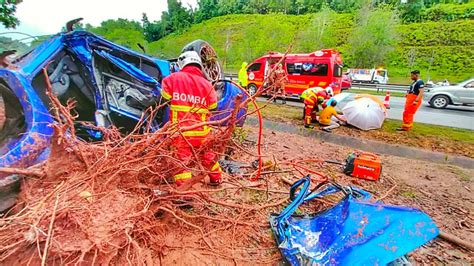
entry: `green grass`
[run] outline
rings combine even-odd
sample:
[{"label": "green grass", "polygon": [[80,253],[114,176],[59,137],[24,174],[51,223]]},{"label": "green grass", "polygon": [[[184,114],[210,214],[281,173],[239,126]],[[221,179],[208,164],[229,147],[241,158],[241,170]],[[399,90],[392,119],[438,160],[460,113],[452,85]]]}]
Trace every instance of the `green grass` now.
[{"label": "green grass", "polygon": [[446,167],[462,181],[465,182],[470,182],[472,179],[473,178],[462,169],[456,166],[452,165],[449,165]]},{"label": "green grass", "polygon": [[[442,152],[458,154],[474,158],[474,132],[470,130],[441,126],[420,123],[416,123],[411,131],[407,132],[397,132],[395,129],[401,126],[401,120],[390,119],[386,119],[381,129],[368,131],[362,131],[352,128],[344,127],[334,130],[334,134],[348,135],[360,138],[380,140],[387,143],[398,144]],[[264,119],[287,123],[289,122],[294,125],[303,128],[303,108],[299,108],[286,105],[274,104],[269,104],[264,108],[260,110]],[[252,106],[249,106],[249,111],[253,110]],[[261,107],[265,103],[259,103]]]},{"label": "green grass", "polygon": [[[469,143],[474,145],[474,132],[470,130],[450,127],[433,125],[420,123],[416,123],[412,130],[410,132],[404,133],[414,137],[438,137],[449,140]],[[268,104],[265,108],[261,109],[262,116],[268,119],[280,121],[291,121],[302,124],[302,115],[303,111],[302,108],[276,104]],[[401,123],[401,120],[391,119],[386,119],[380,131],[392,134],[401,134],[396,132],[396,128],[400,127]],[[250,105],[249,111],[253,109]]]},{"label": "green grass", "polygon": [[416,195],[414,191],[410,190],[407,190],[400,193],[400,195],[404,197],[413,199],[416,198]]},{"label": "green grass", "polygon": [[403,84],[408,85],[412,82],[410,82],[410,78],[407,74],[406,78],[405,76],[396,76],[392,77],[389,73],[389,83],[392,84]]},{"label": "green grass", "polygon": [[[379,92],[371,90],[367,90],[355,88],[352,88],[348,90],[348,92],[360,94],[367,94],[371,95],[384,96],[386,95],[386,91],[379,91]],[[390,92],[390,95],[394,97],[404,97],[405,95],[405,93],[399,92]]]},{"label": "green grass", "polygon": [[[407,134],[414,137],[438,137],[442,139],[445,139],[459,142],[463,142],[467,143],[474,144],[474,133],[472,130],[440,126],[421,123],[416,123],[411,131],[406,133]],[[382,131],[387,132],[395,132],[396,128],[400,127],[402,121],[393,119],[386,119],[382,127]]]},{"label": "green grass", "polygon": [[[302,108],[292,107],[284,105],[269,104],[260,110],[263,118],[275,121],[279,121],[283,122],[290,121],[303,124],[302,118],[303,114]],[[249,111],[253,111],[254,109],[252,105],[249,105]],[[265,103],[259,103],[259,106],[263,107]]]}]

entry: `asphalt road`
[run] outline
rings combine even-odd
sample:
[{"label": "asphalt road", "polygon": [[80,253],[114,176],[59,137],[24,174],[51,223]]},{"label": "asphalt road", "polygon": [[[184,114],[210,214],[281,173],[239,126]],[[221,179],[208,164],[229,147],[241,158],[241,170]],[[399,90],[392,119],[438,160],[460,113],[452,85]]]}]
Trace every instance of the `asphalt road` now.
[{"label": "asphalt road", "polygon": [[[437,109],[431,108],[425,101],[418,111],[415,116],[415,122],[453,127],[474,130],[474,107],[456,106],[449,106],[445,109]],[[405,98],[397,97],[390,97],[390,109],[388,109],[388,118],[401,120],[405,102]],[[303,103],[291,100],[292,101],[287,101],[287,105],[303,108]],[[267,100],[265,98],[261,98],[262,102]],[[276,103],[282,103],[279,99]],[[383,96],[378,97],[383,100]]]}]

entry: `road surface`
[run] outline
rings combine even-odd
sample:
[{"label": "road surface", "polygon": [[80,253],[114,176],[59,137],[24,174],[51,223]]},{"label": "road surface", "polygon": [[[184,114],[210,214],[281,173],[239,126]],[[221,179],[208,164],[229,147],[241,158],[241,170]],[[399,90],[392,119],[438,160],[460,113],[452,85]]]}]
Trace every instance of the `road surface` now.
[{"label": "road surface", "polygon": [[[415,122],[460,128],[474,130],[474,107],[456,106],[449,106],[445,109],[437,109],[431,108],[425,101],[415,115]],[[388,109],[388,118],[401,120],[404,107],[405,98],[397,97],[390,97],[390,109]],[[303,103],[295,101],[287,101],[287,105],[303,108]],[[383,101],[384,96],[377,96]],[[258,100],[266,101],[265,97]],[[278,100],[279,104],[282,101]]]}]

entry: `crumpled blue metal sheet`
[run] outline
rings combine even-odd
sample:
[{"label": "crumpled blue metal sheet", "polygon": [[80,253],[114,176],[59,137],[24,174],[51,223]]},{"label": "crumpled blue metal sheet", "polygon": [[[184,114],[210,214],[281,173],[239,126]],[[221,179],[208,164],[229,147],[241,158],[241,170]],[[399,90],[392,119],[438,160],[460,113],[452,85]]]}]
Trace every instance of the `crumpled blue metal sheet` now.
[{"label": "crumpled blue metal sheet", "polygon": [[[243,94],[240,88],[236,84],[227,81],[224,85],[223,93],[224,93],[218,103],[217,111],[215,111],[211,117],[211,121],[217,121],[227,117],[231,114],[235,107],[235,101],[228,99],[235,99],[239,93],[242,97],[241,102],[243,102],[247,99],[247,95]],[[247,111],[246,108],[241,108],[237,114],[237,118],[236,125],[239,126],[243,126],[246,117],[245,115]],[[221,124],[224,126],[228,125],[229,120]]]},{"label": "crumpled blue metal sheet", "polygon": [[[439,234],[438,228],[430,217],[419,210],[407,207],[389,206],[382,203],[369,201],[370,194],[360,189],[341,187],[335,184],[328,184],[325,190],[315,193],[308,192],[310,181],[308,176],[296,182],[292,187],[292,194],[300,187],[300,191],[287,208],[278,215],[271,216],[270,220],[279,249],[287,261],[293,265],[319,264],[324,265],[385,265],[410,252],[433,239]],[[331,208],[323,212],[315,214],[302,216],[293,215],[297,208],[305,202],[326,195],[331,194],[340,191],[346,194],[345,198]]]},{"label": "crumpled blue metal sheet", "polygon": [[159,84],[156,80],[145,73],[131,64],[127,62],[104,51],[97,51],[97,54],[105,58],[124,71],[129,75],[143,82],[144,83],[154,86],[158,86]]}]

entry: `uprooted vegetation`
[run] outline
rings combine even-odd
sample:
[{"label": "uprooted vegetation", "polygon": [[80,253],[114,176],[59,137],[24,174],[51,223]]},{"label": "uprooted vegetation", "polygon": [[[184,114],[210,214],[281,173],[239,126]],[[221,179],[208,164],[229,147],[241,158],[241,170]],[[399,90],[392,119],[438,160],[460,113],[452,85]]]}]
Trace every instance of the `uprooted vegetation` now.
[{"label": "uprooted vegetation", "polygon": [[[207,254],[214,259],[245,262],[257,261],[270,263],[280,258],[271,240],[266,219],[269,211],[275,210],[288,200],[286,193],[252,186],[238,179],[228,179],[225,185],[217,189],[211,189],[201,184],[207,173],[196,159],[194,165],[182,165],[170,147],[173,137],[200,125],[179,128],[169,123],[156,132],[138,130],[143,123],[137,126],[136,130],[126,136],[122,136],[117,128],[106,129],[100,128],[105,138],[102,142],[89,143],[76,138],[73,114],[74,102],[69,101],[63,106],[56,97],[51,97],[56,122],[53,126],[55,130],[49,160],[29,169],[17,169],[23,175],[22,190],[16,206],[0,220],[0,262],[11,264],[80,264],[145,264],[186,259],[192,260]],[[226,150],[238,148],[236,142],[231,139],[238,109],[247,104],[237,97],[233,113],[222,120],[202,123],[214,127],[213,134],[201,148],[193,151],[196,157],[203,152],[210,149],[222,155]],[[187,166],[196,176],[178,189],[168,181],[178,167]],[[260,164],[250,178],[258,179],[262,168]],[[249,196],[242,191],[254,191],[255,195],[263,191],[265,196]],[[181,253],[182,248],[191,251],[186,256]],[[223,122],[228,122],[229,126],[216,127]],[[180,208],[188,205],[192,201],[192,209]],[[185,190],[194,186],[194,190]],[[49,96],[52,91],[49,85]]]},{"label": "uprooted vegetation", "polygon": [[[223,155],[226,150],[236,151],[229,157],[249,164],[257,158],[263,158],[259,167],[246,166],[249,171],[242,175],[225,175],[225,183],[219,188],[210,188],[203,184],[206,173],[199,164],[189,166],[196,176],[182,190],[167,182],[179,162],[169,148],[172,136],[181,130],[168,124],[157,132],[134,133],[123,136],[115,129],[103,129],[104,141],[94,143],[84,142],[75,138],[70,113],[73,103],[63,106],[56,102],[58,114],[51,155],[45,163],[23,171],[22,191],[17,206],[6,216],[0,219],[0,262],[7,264],[170,264],[185,261],[189,264],[273,264],[282,259],[269,230],[268,217],[271,212],[279,212],[288,200],[288,186],[298,178],[311,172],[316,183],[330,178],[339,181],[356,183],[375,193],[378,199],[385,199],[393,203],[411,203],[423,207],[427,202],[425,198],[418,204],[418,197],[406,199],[395,192],[414,189],[387,175],[380,183],[365,183],[345,177],[334,168],[326,166],[320,158],[343,157],[345,151],[332,147],[309,148],[307,139],[291,139],[287,136],[277,136],[273,133],[264,136],[264,144],[260,145],[261,129],[239,130],[232,139],[233,127],[215,127],[213,136],[202,150],[195,150],[196,155],[207,149],[212,149]],[[451,245],[436,241],[412,256],[419,263],[460,261],[435,250],[451,250]],[[438,200],[436,206],[425,207],[442,223],[441,216],[459,219],[465,211],[445,213],[436,210],[442,207]],[[460,235],[473,225],[470,217],[460,225],[445,226]],[[316,212],[331,206],[326,202],[316,201],[314,205],[307,206],[307,211]],[[192,200],[192,209],[184,208],[187,200]],[[437,191],[428,190],[432,198],[437,198]],[[228,120],[235,119],[235,110]],[[285,138],[289,144],[278,143]],[[264,153],[254,152],[261,147]],[[462,186],[473,187],[463,181]],[[218,123],[210,122],[211,127]]]}]

